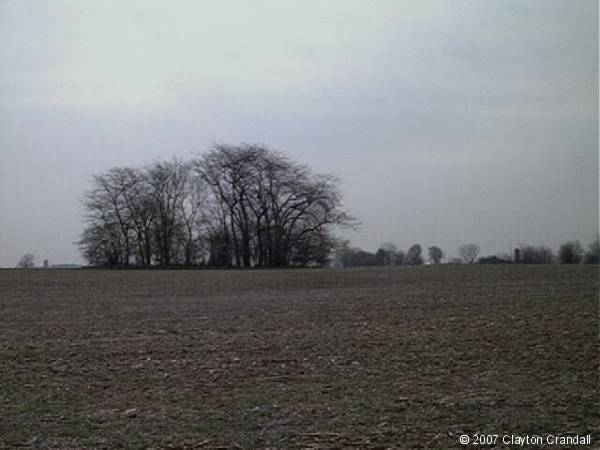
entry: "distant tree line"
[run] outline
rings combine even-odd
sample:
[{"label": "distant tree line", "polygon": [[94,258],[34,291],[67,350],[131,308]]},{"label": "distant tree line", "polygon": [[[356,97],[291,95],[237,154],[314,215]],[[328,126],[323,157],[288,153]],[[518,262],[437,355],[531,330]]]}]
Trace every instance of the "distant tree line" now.
[{"label": "distant tree line", "polygon": [[544,246],[523,245],[519,247],[519,256],[517,262],[528,264],[549,264],[553,263],[570,264],[577,264],[581,263],[592,264],[596,264],[600,263],[600,239],[596,238],[593,242],[589,244],[585,251],[579,241],[569,241],[560,245],[557,255],[551,248]]},{"label": "distant tree line", "polygon": [[[345,241],[339,246],[336,252],[336,259],[339,264],[347,267],[366,266],[403,265],[421,265],[426,262],[421,245],[417,243],[413,245],[406,251],[398,249],[396,245],[390,242],[383,243],[375,253],[371,253],[356,247],[350,247],[349,242]],[[434,264],[439,264],[443,258],[443,252],[438,246],[432,246],[428,248],[428,261]]]},{"label": "distant tree line", "polygon": [[[445,262],[453,264],[472,264],[476,263],[487,264],[517,263],[528,264],[549,264],[553,263],[570,264],[600,264],[600,239],[596,238],[585,251],[578,241],[571,241],[563,243],[556,254],[548,247],[543,246],[521,245],[512,252],[508,252],[501,255],[491,255],[478,258],[480,247],[475,244],[465,244],[459,247],[458,251],[459,257],[448,258]],[[383,243],[374,254],[356,247],[351,247],[347,241],[338,247],[335,260],[341,265],[348,267],[363,266],[406,265],[439,264],[444,260],[445,254],[438,246],[429,246],[426,259],[423,255],[421,244],[415,243],[406,251],[398,249],[396,245],[390,242]]]},{"label": "distant tree line", "polygon": [[209,152],[189,161],[163,161],[142,167],[116,167],[93,177],[92,187],[85,195],[86,222],[79,246],[89,264],[97,266],[163,266],[266,267],[324,265],[337,242],[333,234],[335,227],[351,227],[356,222],[343,208],[337,181],[333,176],[313,173],[307,166],[299,164],[279,153],[258,145],[215,145]]}]

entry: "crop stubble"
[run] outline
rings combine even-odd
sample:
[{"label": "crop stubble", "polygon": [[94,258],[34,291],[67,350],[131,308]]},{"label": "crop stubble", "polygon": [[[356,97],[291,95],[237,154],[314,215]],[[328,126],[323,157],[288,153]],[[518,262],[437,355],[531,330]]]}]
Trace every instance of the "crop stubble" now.
[{"label": "crop stubble", "polygon": [[331,270],[213,271],[103,270],[0,270],[0,447],[113,448],[130,447],[286,447],[459,447],[457,436],[462,433],[531,434],[591,433],[596,444],[600,439],[600,413],[598,403],[598,267],[537,266],[447,266]]}]

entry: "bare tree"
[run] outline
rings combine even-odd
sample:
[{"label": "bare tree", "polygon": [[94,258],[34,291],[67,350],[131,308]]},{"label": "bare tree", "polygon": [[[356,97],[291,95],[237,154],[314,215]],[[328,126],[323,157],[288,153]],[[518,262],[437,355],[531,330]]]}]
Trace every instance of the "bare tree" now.
[{"label": "bare tree", "polygon": [[571,241],[563,243],[560,247],[559,252],[559,259],[562,264],[577,264],[581,262],[584,255],[584,252],[579,241]]},{"label": "bare tree", "polygon": [[480,247],[478,245],[470,243],[472,244],[466,244],[462,245],[459,249],[459,253],[461,258],[464,263],[469,264],[473,264],[475,261],[480,251]]},{"label": "bare tree", "polygon": [[420,244],[415,244],[411,246],[404,257],[404,263],[411,265],[419,265],[423,264],[422,250]]},{"label": "bare tree", "polygon": [[151,190],[151,196],[154,202],[155,218],[153,222],[153,236],[155,241],[157,258],[161,265],[168,266],[173,262],[173,258],[178,252],[176,247],[178,243],[177,234],[180,230],[181,223],[180,219],[186,192],[187,181],[189,173],[189,165],[175,160],[171,162],[159,162],[154,164],[147,169],[147,177]]},{"label": "bare tree", "polygon": [[597,237],[593,242],[588,245],[588,250],[585,255],[585,264],[600,264],[600,237]]},{"label": "bare tree", "polygon": [[185,194],[180,205],[179,217],[180,223],[180,227],[178,231],[178,235],[183,251],[183,261],[186,266],[201,264],[207,262],[206,254],[204,249],[209,231],[210,218],[212,214],[210,210],[209,190],[203,179],[194,172],[190,172],[186,179]]},{"label": "bare tree", "polygon": [[126,202],[126,190],[130,188],[131,174],[132,168],[112,168],[107,174],[93,176],[93,188],[86,193],[84,201],[87,211],[87,220],[89,224],[89,228],[82,238],[79,244],[84,247],[91,245],[93,249],[88,249],[87,255],[95,254],[94,259],[101,258],[100,253],[112,264],[128,265],[133,249],[133,218]]},{"label": "bare tree", "polygon": [[383,264],[388,265],[392,265],[397,264],[398,247],[392,242],[387,241],[381,244],[378,252],[381,251],[382,261],[383,259]]},{"label": "bare tree", "polygon": [[443,252],[439,247],[435,246],[430,246],[428,249],[429,256],[429,260],[434,264],[439,264],[441,260],[443,257]]},{"label": "bare tree", "polygon": [[393,264],[396,265],[403,265],[405,262],[405,252],[401,250],[398,250],[395,254],[393,260]]},{"label": "bare tree", "polygon": [[212,189],[213,193],[222,209],[221,214],[225,221],[224,225],[226,229],[223,234],[228,238],[225,244],[232,247],[235,259],[234,264],[239,267],[243,265],[248,268],[251,264],[251,230],[249,198],[250,184],[253,180],[253,162],[262,153],[252,146],[245,146],[239,147],[220,144],[215,146],[212,150],[196,163],[196,169],[205,181]]},{"label": "bare tree", "polygon": [[26,268],[31,268],[35,267],[35,259],[33,254],[31,253],[25,253],[21,258],[17,264],[16,268],[28,269]]}]

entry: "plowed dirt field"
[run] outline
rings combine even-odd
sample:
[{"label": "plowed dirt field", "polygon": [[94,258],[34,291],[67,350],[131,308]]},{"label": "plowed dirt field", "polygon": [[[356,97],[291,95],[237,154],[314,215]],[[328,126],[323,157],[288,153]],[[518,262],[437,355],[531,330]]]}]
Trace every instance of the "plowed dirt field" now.
[{"label": "plowed dirt field", "polygon": [[584,266],[432,266],[337,270],[168,271],[148,270],[0,270],[0,448],[240,448],[370,448],[461,447],[457,437],[462,434],[554,435],[591,434],[594,445],[600,445],[598,314],[598,267]]}]

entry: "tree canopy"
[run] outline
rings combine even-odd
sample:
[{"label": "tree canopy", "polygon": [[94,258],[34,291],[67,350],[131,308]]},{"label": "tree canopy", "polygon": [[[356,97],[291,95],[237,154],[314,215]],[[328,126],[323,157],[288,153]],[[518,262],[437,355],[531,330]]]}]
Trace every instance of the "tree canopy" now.
[{"label": "tree canopy", "polygon": [[92,188],[85,194],[86,224],[79,245],[88,262],[93,265],[204,265],[230,267],[276,266],[324,264],[335,243],[334,233],[335,227],[351,227],[356,222],[343,208],[337,180],[329,175],[314,174],[307,166],[299,164],[279,153],[258,145],[232,145],[218,144],[208,152],[190,161],[159,162],[143,167],[117,167],[93,177]]}]

